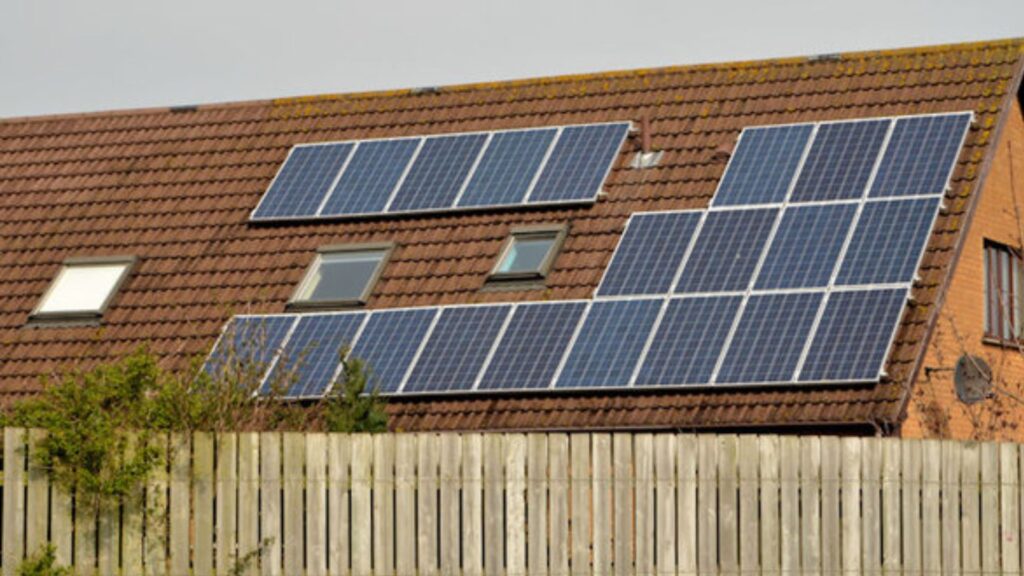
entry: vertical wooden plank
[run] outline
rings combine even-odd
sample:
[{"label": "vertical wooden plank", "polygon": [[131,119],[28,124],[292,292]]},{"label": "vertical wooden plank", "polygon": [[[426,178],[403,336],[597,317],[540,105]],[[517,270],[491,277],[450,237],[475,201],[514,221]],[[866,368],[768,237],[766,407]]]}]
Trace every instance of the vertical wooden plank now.
[{"label": "vertical wooden plank", "polygon": [[[55,558],[58,565],[63,566],[70,566],[72,562],[73,534],[72,503],[72,497],[68,489],[58,483],[53,483],[51,487],[50,534],[50,541],[55,549]],[[141,532],[143,509],[144,487],[139,487],[127,501],[134,503],[134,507],[126,511],[126,517],[139,526],[139,530],[134,533],[126,533],[126,542],[135,542],[137,549],[135,556],[138,560],[138,564],[125,564],[134,568],[134,574],[142,574],[141,555],[142,551]],[[132,535],[137,535],[137,539],[131,540]]]},{"label": "vertical wooden plank", "polygon": [[259,508],[260,486],[260,434],[251,432],[238,433],[238,488],[237,511],[238,546],[236,563],[244,564],[246,576],[252,576],[258,573],[260,548],[258,527],[260,520]]},{"label": "vertical wooden plank", "polygon": [[460,498],[462,438],[454,434],[445,434],[440,437],[440,515],[440,541],[441,545],[440,562],[442,574],[454,574],[459,570],[460,558]]},{"label": "vertical wooden plank", "polygon": [[351,507],[349,523],[351,531],[351,557],[352,573],[356,576],[368,576],[372,570],[372,531],[371,485],[372,447],[372,436],[365,434],[351,435],[351,456],[350,461],[351,473]]},{"label": "vertical wooden plank", "polygon": [[843,514],[842,519],[842,571],[847,574],[860,574],[862,553],[861,548],[861,469],[862,459],[860,438],[844,438],[841,442],[841,459],[842,493],[841,498]]},{"label": "vertical wooden plank", "polygon": [[438,533],[438,467],[439,453],[438,436],[434,434],[420,434],[418,441],[418,502],[419,516],[417,538],[418,560],[421,575],[429,576],[438,573],[437,543]]},{"label": "vertical wooden plank", "polygon": [[840,459],[841,455],[839,439],[835,437],[821,437],[821,552],[822,572],[826,574],[839,574],[842,568],[840,510]]},{"label": "vertical wooden plank", "polygon": [[921,503],[922,445],[920,440],[902,439],[901,455],[902,517],[902,562],[904,574],[921,574],[922,567],[921,518]]},{"label": "vertical wooden plank", "polygon": [[221,433],[216,436],[216,480],[215,484],[216,502],[216,549],[215,562],[218,575],[227,574],[237,563],[237,523],[238,475],[237,471],[238,455],[238,436],[233,433]]},{"label": "vertical wooden plank", "polygon": [[881,440],[876,438],[864,438],[862,446],[862,536],[861,540],[862,548],[862,568],[865,574],[880,574],[882,558],[881,546],[882,538],[881,482],[882,466],[882,455]]},{"label": "vertical wooden plank", "polygon": [[496,434],[486,434],[484,438],[483,456],[484,518],[484,565],[485,575],[494,576],[503,574],[503,551],[505,538],[504,505],[504,463],[502,437]]},{"label": "vertical wooden plank", "polygon": [[508,574],[526,574],[526,511],[525,507],[526,473],[526,436],[519,434],[510,434],[503,437],[505,464],[506,523],[505,527],[506,549],[506,570]]},{"label": "vertical wooden plank", "polygon": [[922,568],[925,574],[938,574],[942,569],[941,523],[940,514],[940,484],[942,460],[941,442],[935,440],[924,440],[922,446],[922,515],[921,522],[922,544]]},{"label": "vertical wooden plank", "polygon": [[304,481],[305,435],[295,432],[282,433],[282,451],[283,473],[281,482],[283,490],[283,499],[281,534],[281,545],[284,575],[299,574],[303,569],[304,539],[303,529],[304,517],[303,487]]},{"label": "vertical wooden plank", "polygon": [[[344,576],[350,574],[350,550],[349,545],[351,536],[350,509],[350,467],[352,443],[349,435],[333,433],[328,436],[328,531],[330,535],[327,552],[328,567],[332,576]],[[410,454],[410,460],[414,461],[414,454]],[[414,506],[409,506],[408,510],[414,510]],[[410,546],[414,547],[414,543],[410,542]]]},{"label": "vertical wooden plank", "polygon": [[990,442],[986,442],[980,445],[981,453],[981,514],[979,520],[981,528],[981,568],[983,572],[990,574],[999,573],[1001,568],[1000,555],[1001,547],[999,489],[999,453],[997,444]]},{"label": "vertical wooden plank", "polygon": [[[95,574],[97,565],[98,539],[98,507],[94,499],[81,491],[77,491],[75,499],[74,516],[74,565],[77,572],[86,575]],[[165,506],[157,506],[155,521],[162,525],[156,530],[166,530],[166,510]],[[166,553],[165,542],[162,538],[158,543],[154,537],[153,548],[159,548],[161,557]],[[153,562],[152,567],[154,574],[162,574],[166,569],[162,562]],[[154,536],[162,536],[165,532],[154,531]],[[162,502],[166,503],[166,494],[164,493]]]},{"label": "vertical wooden plank", "polygon": [[305,493],[306,511],[306,567],[309,576],[324,576],[327,572],[327,525],[328,505],[327,501],[328,479],[327,475],[328,455],[327,435],[321,433],[309,433],[306,437],[306,489]]},{"label": "vertical wooden plank", "polygon": [[758,440],[760,454],[759,469],[761,488],[760,492],[761,550],[761,565],[762,573],[768,575],[778,575],[780,571],[780,530],[780,447],[779,436],[761,436]]},{"label": "vertical wooden plank", "polygon": [[194,531],[193,570],[195,576],[207,576],[213,574],[214,558],[213,552],[214,536],[214,449],[213,437],[208,433],[198,432],[193,435],[193,489]]},{"label": "vertical wooden plank", "polygon": [[660,434],[654,437],[654,462],[655,494],[653,500],[655,507],[655,532],[656,538],[655,561],[658,576],[676,575],[676,512],[676,499],[675,458],[677,453],[676,436],[668,434]]},{"label": "vertical wooden plank", "polygon": [[883,572],[887,574],[897,574],[901,566],[900,531],[900,468],[901,464],[900,445],[900,438],[884,438],[882,442],[883,461],[882,476],[882,533]]},{"label": "vertical wooden plank", "polygon": [[417,436],[410,434],[399,434],[396,440],[395,474],[396,478],[396,505],[397,518],[395,528],[396,572],[401,575],[415,574],[416,568],[416,487]]},{"label": "vertical wooden plank", "polygon": [[4,433],[4,449],[3,506],[3,524],[2,528],[3,544],[3,572],[5,576],[13,576],[25,553],[25,534],[23,530],[23,523],[25,519],[25,498],[24,494],[26,449],[26,430],[19,428],[5,428]]},{"label": "vertical wooden plank", "polygon": [[27,521],[25,539],[26,552],[30,554],[34,553],[47,543],[47,537],[49,501],[49,479],[45,469],[37,456],[38,448],[46,436],[44,431],[37,429],[31,429],[28,435],[28,451],[27,498],[26,505]]},{"label": "vertical wooden plank", "polygon": [[634,439],[633,449],[634,455],[635,516],[634,555],[635,569],[637,574],[646,575],[653,574],[655,557],[654,542],[654,499],[653,436],[649,434],[637,434]]},{"label": "vertical wooden plank", "polygon": [[1001,556],[1003,573],[1010,575],[1020,574],[1020,504],[1019,497],[1020,485],[1018,473],[1019,465],[1017,446],[1009,443],[1003,443],[999,445],[1000,483],[1000,496]]},{"label": "vertical wooden plank", "polygon": [[745,435],[739,438],[739,537],[740,571],[744,574],[759,573],[760,540],[759,535],[760,528],[758,494],[760,485],[759,468],[759,449],[757,436]]},{"label": "vertical wooden plank", "polygon": [[483,482],[482,477],[483,455],[483,437],[479,434],[468,434],[463,437],[463,461],[462,465],[463,501],[462,543],[463,549],[463,575],[468,576],[480,576],[483,572]]},{"label": "vertical wooden plank", "polygon": [[962,565],[964,573],[977,573],[981,567],[980,486],[980,444],[973,442],[968,442],[960,445],[962,454],[961,467],[961,513]]},{"label": "vertical wooden plank", "polygon": [[820,439],[816,437],[809,437],[805,436],[800,439],[800,450],[801,454],[800,465],[801,527],[800,539],[802,545],[801,554],[801,564],[805,574],[813,574],[820,573],[821,565],[821,534],[820,521],[821,517],[820,500],[821,468]]},{"label": "vertical wooden plank", "polygon": [[282,554],[281,495],[281,435],[275,432],[260,433],[260,471],[259,483],[260,489],[261,569],[263,576],[277,576],[281,574]]},{"label": "vertical wooden plank", "polygon": [[549,459],[548,465],[550,494],[549,511],[549,535],[549,571],[552,576],[566,576],[569,572],[569,553],[570,548],[569,529],[569,437],[564,434],[551,434],[548,439]]},{"label": "vertical wooden plank", "polygon": [[170,454],[170,484],[169,545],[171,574],[175,576],[188,574],[190,561],[190,471],[191,449],[190,443],[184,435],[176,433],[171,435]]},{"label": "vertical wooden plank", "polygon": [[682,576],[696,576],[697,572],[698,537],[697,530],[697,469],[698,449],[697,436],[690,434],[677,436],[678,479],[677,484],[677,541],[678,573]]},{"label": "vertical wooden plank", "polygon": [[799,473],[800,467],[800,449],[799,438],[794,436],[786,436],[781,438],[780,477],[780,500],[781,540],[781,570],[783,574],[796,574],[800,572],[800,541],[802,537],[800,529]]},{"label": "vertical wooden plank", "polygon": [[394,573],[394,480],[395,476],[394,463],[395,449],[394,436],[390,434],[374,434],[373,439],[374,444],[373,471],[373,567],[375,575],[388,576]]},{"label": "vertical wooden plank", "polygon": [[718,482],[719,504],[719,537],[718,542],[720,571],[724,574],[731,575],[738,574],[739,563],[738,558],[738,512],[737,508],[738,486],[737,476],[738,472],[738,438],[734,435],[721,435],[719,439]]},{"label": "vertical wooden plank", "polygon": [[942,443],[941,491],[942,527],[942,568],[944,574],[959,574],[961,569],[961,548],[960,531],[961,527],[960,502],[960,477],[962,454],[959,442],[948,440]]},{"label": "vertical wooden plank", "polygon": [[612,451],[611,438],[609,434],[598,433],[591,436],[592,458],[592,497],[593,517],[592,521],[593,539],[593,573],[597,576],[610,576],[612,571],[613,549],[613,531],[612,508],[613,497],[612,482]]},{"label": "vertical wooden plank", "polygon": [[[145,486],[137,486],[123,498],[122,538],[121,547],[121,570],[123,574],[143,574],[144,570],[143,565],[144,545],[143,534],[145,510]],[[132,444],[129,448],[129,455],[133,456],[136,450],[142,449],[140,445]],[[56,508],[58,495],[54,492],[53,498],[54,508],[53,513],[55,520],[58,514]],[[136,437],[135,442],[140,441]],[[63,512],[59,515],[63,516]]]},{"label": "vertical wooden plank", "polygon": [[120,523],[120,503],[115,501],[104,501],[99,508],[98,515],[98,523],[97,572],[102,575],[111,575],[115,574],[120,563],[119,553]]},{"label": "vertical wooden plank", "polygon": [[718,573],[718,532],[719,528],[717,498],[718,445],[716,435],[700,435],[698,441],[699,451],[698,472],[698,537],[699,541],[698,556],[698,572],[702,574]]},{"label": "vertical wooden plank", "polygon": [[[149,477],[146,490],[145,517],[144,567],[147,574],[158,575],[167,573],[168,496],[168,437],[161,434],[155,434],[150,440],[150,445],[158,456],[158,464]],[[76,568],[79,554],[78,521],[78,510],[76,501]]]},{"label": "vertical wooden plank", "polygon": [[547,510],[548,464],[547,435],[534,433],[528,436],[527,481],[528,539],[527,543],[528,573],[534,576],[547,576],[548,549]]},{"label": "vertical wooden plank", "polygon": [[571,434],[570,439],[570,467],[571,481],[570,485],[571,573],[575,576],[584,576],[590,572],[590,537],[591,533],[590,520],[591,506],[590,479],[590,437],[586,434]]}]

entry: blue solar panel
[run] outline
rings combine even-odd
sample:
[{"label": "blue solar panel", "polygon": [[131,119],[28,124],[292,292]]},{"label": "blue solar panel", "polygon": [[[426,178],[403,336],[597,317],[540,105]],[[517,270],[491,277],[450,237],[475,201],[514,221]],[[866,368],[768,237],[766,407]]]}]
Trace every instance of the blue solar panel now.
[{"label": "blue solar panel", "polygon": [[628,385],[637,362],[662,304],[662,299],[644,300],[599,301],[593,303],[556,384],[557,388],[624,387]]},{"label": "blue solar panel", "polygon": [[374,213],[383,211],[394,189],[405,170],[421,139],[409,139],[368,141],[360,143],[329,197],[321,213],[322,216]]},{"label": "blue solar panel", "polygon": [[891,120],[871,120],[826,124],[820,125],[790,200],[794,202],[850,199],[860,199],[865,193],[867,184],[882,147]]},{"label": "blue solar panel", "polygon": [[397,391],[415,356],[437,312],[437,308],[422,308],[418,309],[376,311],[369,318],[349,357],[361,360],[369,376],[369,387],[383,393],[393,393]]},{"label": "blue solar panel", "polygon": [[635,386],[655,386],[701,384],[709,383],[715,366],[742,299],[741,295],[730,297],[695,297],[671,300],[638,375]]},{"label": "blue solar panel", "polygon": [[465,207],[490,205],[495,206],[521,203],[527,192],[557,132],[555,128],[547,129],[500,132],[494,134],[458,204]]},{"label": "blue solar panel", "polygon": [[751,296],[746,305],[727,353],[716,379],[715,384],[791,382],[824,293],[789,293],[757,295]]},{"label": "blue solar panel", "polygon": [[315,216],[324,198],[352,150],[353,145],[349,143],[339,144],[300,146],[293,148],[253,215],[254,219]]},{"label": "blue solar panel", "polygon": [[812,123],[787,126],[751,128],[745,129],[713,199],[713,204],[717,206],[781,203],[785,198],[813,129]]},{"label": "blue solar panel", "polygon": [[929,237],[939,203],[939,197],[909,200],[866,202],[836,280],[836,285],[853,285],[909,282],[913,280],[920,257]]},{"label": "blue solar panel", "polygon": [[510,305],[449,308],[443,310],[430,336],[403,389],[404,392],[424,392],[467,391],[471,390],[504,321],[511,309]]},{"label": "blue solar panel", "polygon": [[759,258],[765,247],[766,240],[779,213],[779,209],[750,209],[708,212],[706,218],[693,250],[683,270],[676,293],[732,291],[747,289]]},{"label": "blue solar panel", "polygon": [[232,378],[261,378],[286,337],[296,318],[290,314],[280,316],[237,316],[232,318],[206,363],[205,372],[215,378],[226,376]]},{"label": "blue solar panel", "polygon": [[667,212],[661,213],[633,214],[598,290],[599,296],[651,294],[667,293],[676,274],[701,217],[699,212]]},{"label": "blue solar panel", "polygon": [[427,138],[401,186],[397,192],[387,212],[394,212],[448,208],[452,206],[486,140],[486,134],[468,134],[466,135],[440,136]]},{"label": "blue solar panel", "polygon": [[[278,361],[261,390],[262,395],[276,392],[287,398],[306,398],[322,396],[332,384],[332,378],[340,365],[342,348],[350,346],[366,314],[360,313],[301,316]],[[282,389],[272,390],[279,385]]]},{"label": "blue solar panel", "polygon": [[586,306],[584,302],[521,305],[517,307],[511,320],[479,385],[480,390],[507,390],[548,388]]},{"label": "blue solar panel", "polygon": [[799,376],[799,381],[810,382],[841,381],[875,381],[879,375],[906,300],[906,289],[898,289],[840,292],[831,293],[806,360]]},{"label": "blue solar panel", "polygon": [[629,123],[581,126],[572,126],[564,128],[529,198],[529,203],[581,200],[594,200],[618,154],[629,128]]},{"label": "blue solar panel", "polygon": [[823,287],[827,285],[838,261],[843,244],[851,228],[858,204],[829,204],[831,205],[791,206],[784,213],[756,282],[755,289],[769,289]]},{"label": "blue solar panel", "polygon": [[950,115],[904,118],[897,121],[870,193],[870,197],[886,197],[912,195],[935,195],[944,193],[949,175],[958,156],[964,134],[972,116],[967,113]]}]

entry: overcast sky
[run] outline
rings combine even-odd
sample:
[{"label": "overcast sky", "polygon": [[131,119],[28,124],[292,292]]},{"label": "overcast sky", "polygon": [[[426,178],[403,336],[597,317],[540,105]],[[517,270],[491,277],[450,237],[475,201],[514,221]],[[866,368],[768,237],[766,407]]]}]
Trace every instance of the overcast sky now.
[{"label": "overcast sky", "polygon": [[0,117],[198,103],[447,84],[666,65],[711,62],[1024,36],[1024,0],[753,0],[733,1],[643,0],[636,2],[601,0],[508,0],[500,3],[477,0],[361,0],[0,0]]}]

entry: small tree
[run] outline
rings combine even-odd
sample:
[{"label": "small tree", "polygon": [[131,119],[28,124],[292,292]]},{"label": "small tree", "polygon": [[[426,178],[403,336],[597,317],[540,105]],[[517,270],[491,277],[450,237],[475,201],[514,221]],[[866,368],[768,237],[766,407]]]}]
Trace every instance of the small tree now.
[{"label": "small tree", "polygon": [[344,368],[325,401],[324,412],[325,427],[328,431],[341,432],[387,432],[387,415],[384,402],[376,388],[368,389],[370,373],[361,360],[354,358],[345,359],[345,349],[341,353]]}]

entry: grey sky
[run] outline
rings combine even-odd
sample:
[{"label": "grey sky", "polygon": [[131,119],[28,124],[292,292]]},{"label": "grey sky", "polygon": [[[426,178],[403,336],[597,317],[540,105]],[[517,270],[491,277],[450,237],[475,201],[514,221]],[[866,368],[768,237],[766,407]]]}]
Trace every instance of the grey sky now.
[{"label": "grey sky", "polygon": [[0,117],[253,99],[283,96],[448,84],[629,68],[747,59],[1024,36],[1024,0],[887,0],[683,1],[644,0],[634,3],[605,0],[511,0],[500,3],[478,0],[390,1],[294,0],[1,0],[0,13]]}]

